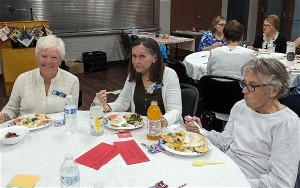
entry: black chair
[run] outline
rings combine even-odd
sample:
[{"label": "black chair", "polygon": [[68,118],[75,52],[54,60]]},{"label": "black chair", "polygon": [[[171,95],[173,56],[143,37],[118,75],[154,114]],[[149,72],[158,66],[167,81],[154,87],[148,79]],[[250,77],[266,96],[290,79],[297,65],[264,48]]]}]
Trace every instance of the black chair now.
[{"label": "black chair", "polygon": [[293,94],[291,95],[290,95],[286,97],[279,100],[281,103],[288,107],[292,110],[300,117],[300,95]]},{"label": "black chair", "polygon": [[244,98],[241,87],[239,85],[239,79],[234,78],[226,76],[209,75],[205,75],[200,78],[198,85],[196,83],[198,90],[199,88],[200,97],[202,101],[201,103],[205,114],[205,111],[217,113],[230,114],[230,111],[234,104],[238,101]]},{"label": "black chair", "polygon": [[180,83],[182,99],[182,117],[184,117],[188,115],[193,116],[197,115],[196,114],[197,108],[198,107],[199,93],[197,88],[191,85]]},{"label": "black chair", "polygon": [[83,101],[82,96],[82,90],[80,90],[79,93],[78,106],[78,108],[82,106],[82,99]]},{"label": "black chair", "polygon": [[131,37],[131,43],[133,43],[136,39],[140,38],[136,35],[131,35],[130,39]]},{"label": "black chair", "polygon": [[168,58],[169,59],[164,59],[164,63],[166,63],[168,67],[172,68],[177,73],[179,80],[180,83],[190,84],[191,82],[191,80],[187,74],[187,71],[185,65],[180,61]]},{"label": "black chair", "polygon": [[126,54],[125,55],[124,62],[123,62],[125,66],[126,62],[126,61],[131,49],[131,42],[129,37],[128,34],[127,34],[123,32],[121,32],[121,38],[123,46],[124,49]]}]

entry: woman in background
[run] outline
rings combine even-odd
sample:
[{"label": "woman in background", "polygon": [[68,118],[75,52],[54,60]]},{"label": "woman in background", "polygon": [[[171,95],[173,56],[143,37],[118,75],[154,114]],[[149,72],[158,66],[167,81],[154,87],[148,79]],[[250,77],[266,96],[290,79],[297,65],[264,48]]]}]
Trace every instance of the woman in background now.
[{"label": "woman in background", "polygon": [[224,39],[223,30],[223,29],[226,24],[226,20],[225,18],[221,16],[216,16],[212,21],[211,26],[211,30],[205,31],[200,41],[198,51],[209,51],[217,47],[223,46],[227,44],[226,43]]},{"label": "woman in background", "polygon": [[63,112],[66,102],[66,95],[72,95],[76,105],[78,103],[79,91],[79,81],[76,76],[59,68],[65,54],[65,43],[60,39],[53,35],[47,35],[49,36],[41,37],[37,42],[35,52],[38,68],[19,75],[14,84],[10,98],[7,104],[2,110],[0,114],[0,123],[17,117],[21,115],[40,113],[46,114],[50,113]]},{"label": "woman in background", "polygon": [[172,69],[163,65],[163,60],[158,43],[154,40],[150,38],[139,38],[134,41],[132,45],[131,55],[128,70],[128,77],[122,90],[116,101],[111,103],[107,103],[106,90],[101,90],[97,95],[105,111],[110,111],[123,112],[127,111],[129,107],[131,107],[130,111],[147,117],[147,110],[150,105],[152,100],[156,100],[157,101],[163,115],[162,121],[162,125],[165,126],[173,124],[177,121],[181,120],[182,107],[181,98],[181,91],[178,77],[175,71]]},{"label": "woman in background", "polygon": [[266,17],[263,24],[263,33],[256,36],[255,39],[253,46],[249,46],[249,48],[255,48],[268,49],[268,45],[269,46],[275,47],[275,52],[284,53],[286,53],[286,42],[287,42],[286,38],[283,34],[278,31],[280,21],[278,16],[276,15],[270,15]]}]

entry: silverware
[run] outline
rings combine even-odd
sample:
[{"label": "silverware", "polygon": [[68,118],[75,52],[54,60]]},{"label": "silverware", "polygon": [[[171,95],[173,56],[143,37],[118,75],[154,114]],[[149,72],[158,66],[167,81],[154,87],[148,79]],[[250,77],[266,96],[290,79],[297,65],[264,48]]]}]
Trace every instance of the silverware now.
[{"label": "silverware", "polygon": [[106,94],[116,94],[114,95],[121,94],[119,93],[123,90],[120,89],[119,90],[111,91],[106,92]]}]

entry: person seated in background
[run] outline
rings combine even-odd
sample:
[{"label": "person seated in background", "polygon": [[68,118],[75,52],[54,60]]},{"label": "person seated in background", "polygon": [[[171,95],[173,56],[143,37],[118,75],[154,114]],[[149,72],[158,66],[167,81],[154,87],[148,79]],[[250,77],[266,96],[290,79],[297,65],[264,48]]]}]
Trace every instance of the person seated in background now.
[{"label": "person seated in background", "polygon": [[204,34],[201,39],[199,44],[198,51],[209,51],[217,47],[223,46],[226,45],[223,34],[223,29],[226,24],[226,20],[225,18],[221,16],[216,16],[212,21],[211,26],[211,30],[205,31]]},{"label": "person seated in background", "polygon": [[[243,65],[250,60],[255,59],[256,57],[253,50],[245,48],[240,46],[243,39],[244,33],[244,28],[239,22],[235,20],[230,20],[232,21],[228,21],[224,28],[224,38],[228,46],[223,46],[218,48],[212,49],[209,56],[207,66],[207,74],[212,75],[229,76],[235,78],[240,79],[242,78],[241,71],[240,71]],[[227,121],[229,117],[229,114],[215,113],[216,118],[225,121]]]},{"label": "person seated in background", "polygon": [[[241,89],[244,95],[244,99],[236,103],[231,110],[229,119],[222,133],[214,131],[207,131],[202,128],[200,132],[206,136],[211,142],[211,143],[224,152],[236,162],[247,178],[252,187],[294,187],[298,171],[299,155],[299,133],[300,121],[298,116],[290,109],[279,102],[278,99],[286,95],[289,89],[289,76],[284,65],[276,59],[263,59],[251,60],[244,65],[241,71],[244,79],[240,82]],[[185,126],[188,131],[199,132],[199,130],[195,125],[195,121],[201,126],[199,117],[193,117],[185,116]]]},{"label": "person seated in background", "polygon": [[218,48],[212,49],[209,56],[207,66],[207,74],[225,76],[229,76],[240,79],[242,78],[241,71],[240,71],[243,65],[250,60],[255,59],[256,57],[253,50],[248,49],[240,46],[243,39],[244,33],[244,28],[239,22],[235,20],[230,20],[232,21],[228,21],[224,28],[224,38],[228,46],[223,46]]},{"label": "person seated in background", "polygon": [[161,52],[158,43],[154,40],[150,38],[139,38],[133,42],[132,47],[130,61],[128,69],[128,76],[121,92],[115,102],[107,103],[107,99],[106,90],[102,90],[98,93],[96,95],[99,99],[105,111],[110,111],[123,112],[127,111],[129,107],[131,107],[130,111],[146,116],[148,107],[150,106],[152,99],[157,101],[163,115],[162,121],[162,125],[165,126],[173,124],[177,121],[181,120],[182,107],[181,98],[181,91],[177,74],[173,69],[164,66]]},{"label": "person seated in background", "polygon": [[63,40],[53,35],[49,35],[39,38],[36,44],[35,53],[38,68],[26,72],[19,75],[14,84],[11,95],[7,104],[3,108],[0,114],[0,124],[7,120],[16,118],[16,116],[37,113],[46,113],[44,114],[52,113],[63,112],[67,100],[66,95],[72,95],[75,103],[78,104],[79,90],[79,79],[74,75],[59,68],[65,54],[65,45]]},{"label": "person seated in background", "polygon": [[270,15],[265,18],[263,25],[263,33],[260,34],[256,36],[254,41],[253,46],[248,46],[248,48],[256,48],[267,49],[271,46],[272,48],[275,47],[275,52],[284,53],[286,53],[286,42],[287,42],[286,38],[283,34],[278,31],[280,21],[278,16],[276,15]]}]

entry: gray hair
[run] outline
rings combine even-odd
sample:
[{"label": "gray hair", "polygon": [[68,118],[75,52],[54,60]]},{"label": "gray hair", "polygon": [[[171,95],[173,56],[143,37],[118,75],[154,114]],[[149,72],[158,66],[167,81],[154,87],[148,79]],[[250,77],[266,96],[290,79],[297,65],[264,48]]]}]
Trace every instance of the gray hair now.
[{"label": "gray hair", "polygon": [[246,73],[252,72],[251,73],[258,77],[261,75],[263,77],[260,77],[262,80],[264,84],[266,84],[279,85],[281,88],[276,97],[278,98],[278,99],[283,97],[286,96],[289,90],[289,75],[284,65],[279,61],[275,59],[271,58],[260,58],[258,59],[250,60],[242,67],[241,72],[243,76],[244,77]]},{"label": "gray hair", "polygon": [[60,55],[61,59],[63,59],[65,55],[65,45],[62,39],[60,38],[58,38],[54,35],[47,35],[49,36],[44,36],[38,39],[37,43],[36,44],[35,53],[36,57],[40,51],[41,52],[44,49],[57,49]]}]

